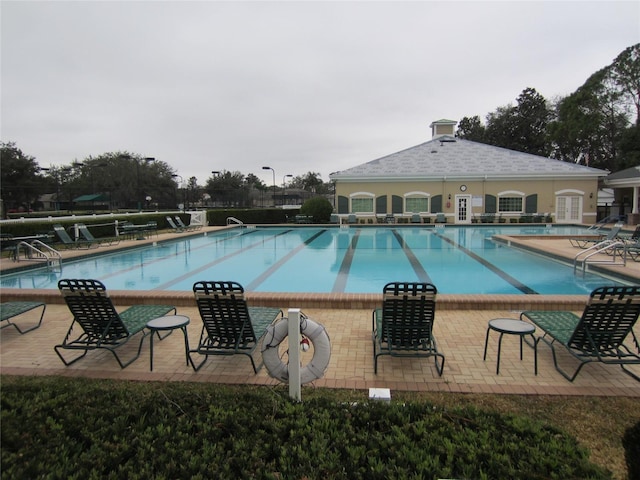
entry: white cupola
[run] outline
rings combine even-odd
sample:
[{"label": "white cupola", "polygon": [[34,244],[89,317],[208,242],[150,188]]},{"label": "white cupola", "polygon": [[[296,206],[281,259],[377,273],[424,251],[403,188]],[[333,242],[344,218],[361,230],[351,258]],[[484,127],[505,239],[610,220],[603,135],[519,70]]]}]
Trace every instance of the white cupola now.
[{"label": "white cupola", "polygon": [[432,138],[434,139],[443,136],[455,136],[455,130],[457,123],[457,121],[445,119],[441,119],[431,123],[430,127],[432,130]]}]

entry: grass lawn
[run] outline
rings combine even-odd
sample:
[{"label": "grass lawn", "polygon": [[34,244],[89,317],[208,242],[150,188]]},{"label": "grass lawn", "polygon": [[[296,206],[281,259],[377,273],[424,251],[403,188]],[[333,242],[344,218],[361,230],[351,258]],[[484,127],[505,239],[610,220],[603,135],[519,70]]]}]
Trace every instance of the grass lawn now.
[{"label": "grass lawn", "polygon": [[175,382],[142,382],[56,377],[1,377],[1,469],[3,479],[42,478],[260,478],[286,479],[363,478],[600,478],[627,479],[624,440],[625,431],[640,421],[640,398],[508,396],[460,394],[393,392],[392,402],[368,401],[367,392],[305,388],[301,404],[289,400],[286,387],[227,386],[218,384]]}]

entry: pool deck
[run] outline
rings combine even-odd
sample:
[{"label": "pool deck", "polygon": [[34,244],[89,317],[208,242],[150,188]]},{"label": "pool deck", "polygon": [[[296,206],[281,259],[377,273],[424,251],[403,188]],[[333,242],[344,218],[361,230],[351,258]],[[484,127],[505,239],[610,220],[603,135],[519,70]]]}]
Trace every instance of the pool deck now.
[{"label": "pool deck", "polygon": [[[379,357],[377,375],[373,370],[373,348],[371,338],[371,310],[381,302],[381,295],[291,294],[252,293],[247,296],[251,305],[279,306],[286,312],[288,308],[300,308],[311,318],[324,325],[331,339],[332,354],[325,376],[306,386],[363,390],[370,388],[388,388],[392,391],[436,391],[469,393],[640,397],[640,384],[617,367],[598,364],[586,365],[573,383],[567,381],[555,370],[550,348],[543,344],[539,345],[538,358],[539,374],[534,376],[533,350],[525,345],[523,361],[519,357],[519,343],[517,337],[505,335],[502,344],[500,374],[496,376],[498,334],[492,331],[486,361],[482,361],[487,322],[493,318],[517,318],[523,309],[567,309],[580,313],[587,296],[497,295],[439,295],[434,332],[440,350],[446,357],[443,377],[438,376],[432,359]],[[72,319],[58,291],[3,289],[2,301],[38,299],[48,304],[41,328],[22,335],[11,327],[0,330],[0,373],[7,375],[53,375],[150,381],[190,381],[233,384],[274,385],[280,383],[270,377],[264,367],[255,375],[248,360],[245,356],[211,357],[202,369],[196,373],[186,364],[183,338],[179,331],[163,340],[154,342],[154,372],[149,371],[149,342],[145,341],[140,358],[122,371],[110,353],[93,351],[71,366],[65,368],[52,347],[62,342]],[[191,318],[188,328],[189,341],[192,348],[197,345],[202,324],[191,292],[139,292],[109,291],[119,310],[136,303],[170,303],[177,306],[178,314]],[[529,249],[538,250],[571,259],[580,250],[572,247],[567,239],[513,238],[507,240]],[[64,259],[188,235],[160,232],[158,236],[145,240],[124,241],[116,246],[87,250],[63,250]],[[640,281],[640,264],[629,260],[626,266],[602,266]],[[32,312],[17,318],[16,323],[25,327],[37,320]],[[0,262],[0,270],[12,269],[21,264],[4,258]],[[574,360],[563,353],[558,358],[562,365],[575,365]],[[123,349],[123,355],[134,350],[137,345],[135,341]],[[219,229],[212,226],[194,234]],[[640,337],[640,324],[634,330]],[[255,357],[258,362],[261,355],[256,351]],[[640,375],[640,365],[633,370]]]}]

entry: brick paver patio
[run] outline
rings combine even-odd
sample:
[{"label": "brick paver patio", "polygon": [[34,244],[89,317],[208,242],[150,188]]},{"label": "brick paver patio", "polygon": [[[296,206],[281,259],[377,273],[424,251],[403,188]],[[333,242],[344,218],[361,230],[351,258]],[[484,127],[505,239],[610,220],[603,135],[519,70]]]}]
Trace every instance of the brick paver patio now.
[{"label": "brick paver patio", "polygon": [[[574,383],[566,381],[554,368],[550,349],[542,343],[539,348],[539,374],[534,376],[534,356],[532,348],[524,347],[524,359],[520,361],[518,337],[505,335],[502,344],[500,374],[496,376],[497,333],[490,338],[486,363],[482,357],[488,321],[493,318],[517,318],[522,306],[517,302],[511,303],[500,297],[466,296],[462,302],[457,296],[443,296],[436,313],[435,333],[439,348],[446,356],[443,377],[437,375],[432,359],[402,359],[385,356],[379,359],[377,376],[373,371],[373,347],[371,339],[371,309],[379,299],[376,295],[316,300],[294,295],[253,296],[249,299],[262,304],[276,305],[284,309],[301,307],[305,314],[326,327],[332,343],[332,356],[325,376],[306,387],[361,389],[380,387],[410,391],[441,391],[507,394],[627,396],[640,397],[640,384],[617,367],[597,364],[586,365]],[[123,371],[109,352],[94,351],[72,366],[65,367],[52,348],[62,341],[71,322],[70,313],[57,292],[7,289],[2,292],[2,301],[31,298],[45,299],[47,306],[43,326],[22,336],[14,328],[4,328],[0,334],[0,373],[12,375],[54,375],[162,381],[166,380],[266,385],[275,384],[264,368],[255,376],[249,361],[245,356],[212,357],[198,373],[185,364],[183,336],[178,332],[154,344],[154,372],[149,372],[149,342],[145,341],[141,357]],[[190,293],[138,292],[129,295],[110,292],[119,310],[135,302],[176,304],[179,314],[191,317],[188,332],[191,345],[196,346],[202,324]],[[536,240],[543,250],[574,254],[567,240]],[[560,303],[579,313],[581,303],[587,299],[564,298]],[[640,274],[640,264],[631,263],[624,269],[628,275]],[[1,269],[16,267],[8,260],[2,258]],[[573,364],[573,359],[563,354],[559,359]],[[170,234],[162,233],[154,241],[170,238]],[[67,257],[87,252],[65,251]],[[20,321],[27,323],[33,319],[27,313]],[[132,351],[138,346],[135,341],[126,347]],[[640,335],[640,325],[636,325],[636,335]]]}]

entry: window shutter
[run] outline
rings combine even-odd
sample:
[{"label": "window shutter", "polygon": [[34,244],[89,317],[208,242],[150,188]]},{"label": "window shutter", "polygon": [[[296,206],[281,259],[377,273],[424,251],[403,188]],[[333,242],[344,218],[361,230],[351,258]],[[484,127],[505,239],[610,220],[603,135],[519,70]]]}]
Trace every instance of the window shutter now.
[{"label": "window shutter", "polygon": [[376,198],[376,205],[375,212],[378,214],[386,214],[387,212],[387,197],[385,194],[384,196],[380,196]]},{"label": "window shutter", "polygon": [[348,197],[342,196],[338,196],[338,213],[341,214],[345,214],[349,213],[349,201]]},{"label": "window shutter", "polygon": [[442,206],[442,195],[437,195],[431,198],[431,208],[430,212],[433,213],[438,213],[443,211]]},{"label": "window shutter", "polygon": [[536,213],[537,211],[537,194],[533,194],[528,196],[527,196],[525,200],[525,213]]},{"label": "window shutter", "polygon": [[392,199],[392,213],[395,214],[402,214],[403,212],[403,198],[399,196],[393,194]]},{"label": "window shutter", "polygon": [[486,196],[485,194],[485,213],[497,213],[497,200],[496,196],[487,194]]}]

